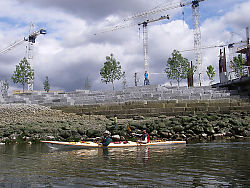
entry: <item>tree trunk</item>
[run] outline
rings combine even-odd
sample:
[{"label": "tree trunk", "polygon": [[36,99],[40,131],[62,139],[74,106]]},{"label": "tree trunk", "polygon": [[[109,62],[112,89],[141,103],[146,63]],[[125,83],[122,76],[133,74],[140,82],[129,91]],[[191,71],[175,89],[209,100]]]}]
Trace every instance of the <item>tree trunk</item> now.
[{"label": "tree trunk", "polygon": [[22,84],[23,86],[23,94],[24,92],[24,84]]},{"label": "tree trunk", "polygon": [[112,80],[112,84],[113,90],[114,92],[114,82]]}]

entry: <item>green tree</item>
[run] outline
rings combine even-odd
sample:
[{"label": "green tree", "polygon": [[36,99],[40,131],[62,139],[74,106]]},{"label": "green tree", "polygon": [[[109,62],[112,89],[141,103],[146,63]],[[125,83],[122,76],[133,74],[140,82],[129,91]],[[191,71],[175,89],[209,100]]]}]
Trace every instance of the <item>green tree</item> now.
[{"label": "green tree", "polygon": [[45,79],[44,83],[43,81],[44,90],[47,92],[51,91],[50,90],[50,86],[48,76],[46,76]]},{"label": "green tree", "polygon": [[29,84],[34,78],[34,71],[31,67],[29,63],[26,58],[22,58],[24,59],[20,61],[19,65],[16,65],[16,69],[13,74],[11,78],[12,79],[14,83],[20,83],[22,85],[23,89],[24,92],[24,88],[25,84]]},{"label": "green tree", "polygon": [[172,54],[172,57],[168,58],[167,64],[166,66],[165,73],[166,73],[168,78],[171,79],[176,80],[178,83],[178,87],[179,85],[179,84],[182,80],[187,78],[189,75],[195,71],[194,68],[192,69],[189,68],[189,63],[187,58],[182,57],[182,56],[179,51],[175,50],[174,50]]},{"label": "green tree", "polygon": [[245,63],[245,62],[242,56],[242,54],[239,54],[238,57],[234,57],[233,59],[234,60],[230,62],[230,67],[233,71],[234,72],[236,77],[240,77],[244,76],[244,68],[243,70]]},{"label": "green tree", "polygon": [[107,84],[107,83],[111,82],[114,90],[114,81],[116,80],[120,80],[123,76],[125,73],[121,71],[121,67],[120,62],[115,59],[113,54],[109,55],[111,56],[106,56],[106,62],[104,64],[103,68],[101,68],[100,73],[101,77],[101,81]]},{"label": "green tree", "polygon": [[214,80],[213,78],[215,75],[215,71],[213,66],[211,65],[210,64],[207,68],[207,71],[206,72],[208,77],[210,81],[210,86],[211,84]]}]

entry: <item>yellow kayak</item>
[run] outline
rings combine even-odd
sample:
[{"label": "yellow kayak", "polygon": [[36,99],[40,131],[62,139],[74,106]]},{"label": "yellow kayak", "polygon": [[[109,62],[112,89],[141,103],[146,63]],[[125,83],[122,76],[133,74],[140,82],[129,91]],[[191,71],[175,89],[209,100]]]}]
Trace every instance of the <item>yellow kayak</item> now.
[{"label": "yellow kayak", "polygon": [[135,147],[154,146],[165,146],[173,144],[186,144],[186,141],[151,141],[148,143],[144,144],[139,142],[127,141],[115,142],[111,142],[108,146],[104,146],[101,144],[95,142],[89,141],[69,142],[51,141],[41,141],[41,142],[46,144],[50,147],[59,148],[67,147],[68,148],[114,148],[131,147]]}]

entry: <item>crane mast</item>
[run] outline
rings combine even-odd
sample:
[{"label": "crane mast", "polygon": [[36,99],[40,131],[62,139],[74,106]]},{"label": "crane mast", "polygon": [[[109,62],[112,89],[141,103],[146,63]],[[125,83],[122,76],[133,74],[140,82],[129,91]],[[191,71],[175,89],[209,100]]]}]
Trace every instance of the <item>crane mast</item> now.
[{"label": "crane mast", "polygon": [[192,5],[193,21],[193,25],[194,43],[195,63],[195,64],[197,67],[197,74],[195,74],[196,82],[197,85],[200,86],[202,85],[203,79],[202,62],[201,44],[201,38],[200,23],[199,6],[199,2],[198,0],[194,0]]},{"label": "crane mast", "polygon": [[145,23],[147,22],[143,23],[143,43],[144,59],[144,69],[145,73],[147,70],[147,72],[149,71],[148,68],[149,70],[148,55],[148,34],[147,27],[147,23]]},{"label": "crane mast", "polygon": [[[34,70],[34,64],[33,60],[34,46],[35,40],[37,36],[36,34],[32,35],[33,32],[34,34],[34,25],[35,24],[31,23],[30,28],[30,40],[28,40],[28,47],[27,56],[26,54],[29,64],[30,62],[31,69]],[[34,89],[34,80],[28,80],[28,91],[33,91]]]},{"label": "crane mast", "polygon": [[149,20],[143,21],[145,22],[138,23],[138,26],[142,25],[143,27],[143,44],[144,60],[144,68],[145,72],[149,72],[149,68],[148,53],[148,30],[147,28],[148,24],[154,22],[166,19],[170,19],[169,18],[168,14],[167,16],[161,16],[160,18]]},{"label": "crane mast", "polygon": [[[199,3],[206,0],[185,0],[187,1],[176,3],[175,3],[159,6],[150,10],[145,11],[131,16],[124,19],[125,23],[117,25],[111,28],[108,28],[103,31],[99,32],[102,33],[112,31],[124,28],[130,27],[136,25],[130,21],[132,20],[154,14],[177,8],[182,7],[189,5],[192,5],[193,28],[194,40],[194,52],[195,66],[197,66],[197,70],[195,74],[196,85],[201,86],[203,81],[202,59],[201,46],[201,37],[200,24]],[[160,19],[155,19],[157,20],[148,20],[137,25],[143,24],[143,37],[144,59],[145,63],[144,67],[145,71],[147,71],[149,67],[148,58],[148,37],[147,24],[151,22],[157,21]]]},{"label": "crane mast", "polygon": [[133,19],[137,19],[137,18],[146,16],[157,13],[162,12],[173,9],[186,6],[188,5],[192,5],[193,27],[194,41],[195,63],[196,67],[197,65],[197,71],[195,75],[197,85],[201,86],[203,81],[202,61],[201,44],[201,38],[200,23],[199,4],[201,2],[206,0],[187,0],[182,3],[177,3],[163,6],[136,14],[124,19],[124,21],[128,21]]},{"label": "crane mast", "polygon": [[[37,36],[42,35],[40,34],[44,35],[46,34],[46,30],[44,29],[40,29],[37,31],[32,31],[34,27],[32,23],[30,30],[30,34],[26,37],[25,37],[21,40],[14,43],[4,49],[0,51],[0,55],[1,54],[5,53],[11,50],[25,42],[26,42],[30,43],[28,45],[27,59],[29,60],[32,70],[33,68],[33,46],[36,40]],[[33,91],[33,85],[34,81],[33,80],[29,80],[28,83],[28,89],[29,91]]]}]

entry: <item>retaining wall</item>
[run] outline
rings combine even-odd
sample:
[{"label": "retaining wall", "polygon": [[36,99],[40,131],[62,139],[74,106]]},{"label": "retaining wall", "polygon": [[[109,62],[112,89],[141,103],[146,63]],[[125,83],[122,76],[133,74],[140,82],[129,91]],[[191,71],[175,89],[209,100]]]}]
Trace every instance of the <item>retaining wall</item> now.
[{"label": "retaining wall", "polygon": [[62,110],[65,112],[73,112],[79,114],[88,114],[112,116],[116,115],[120,117],[129,117],[141,115],[146,116],[154,116],[165,115],[169,116],[176,115],[182,115],[200,113],[217,112],[250,111],[249,97],[241,96],[238,92],[231,91],[226,88],[213,88],[208,86],[187,88],[188,87],[168,87],[157,85],[150,85],[148,86],[130,87],[120,91],[92,91],[80,90],[73,92],[58,92],[50,93],[40,92],[26,93],[8,96],[5,96],[0,99],[0,104],[22,103],[31,104],[38,104],[44,106],[50,106],[54,108]]},{"label": "retaining wall", "polygon": [[179,115],[187,115],[192,114],[216,112],[220,113],[241,112],[250,112],[250,102],[246,99],[234,99],[200,100],[179,100],[175,100],[159,101],[133,101],[121,103],[105,104],[87,105],[56,107],[52,107],[58,109],[59,109],[65,112],[71,113],[93,115],[104,115],[110,117],[115,116],[115,115],[119,118],[129,118],[137,116],[157,116],[164,115],[168,116]]}]

